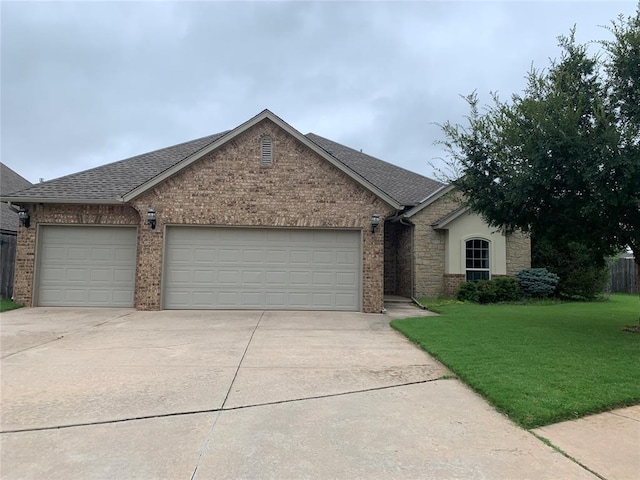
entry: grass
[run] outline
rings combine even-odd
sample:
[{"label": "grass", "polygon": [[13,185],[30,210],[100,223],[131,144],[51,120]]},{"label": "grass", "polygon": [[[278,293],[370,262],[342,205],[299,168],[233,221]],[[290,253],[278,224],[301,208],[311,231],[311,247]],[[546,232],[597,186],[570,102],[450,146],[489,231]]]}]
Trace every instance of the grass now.
[{"label": "grass", "polygon": [[3,312],[15,309],[22,307],[22,305],[16,303],[9,299],[0,298],[0,312]]},{"label": "grass", "polygon": [[611,295],[607,301],[593,302],[552,302],[490,305],[484,306],[453,301],[427,302],[429,308],[441,312],[443,316],[396,320],[391,325],[446,365],[460,378],[518,424],[526,428],[532,428],[611,409],[640,403],[640,335],[621,331],[623,326],[637,324],[640,307],[637,295]]}]

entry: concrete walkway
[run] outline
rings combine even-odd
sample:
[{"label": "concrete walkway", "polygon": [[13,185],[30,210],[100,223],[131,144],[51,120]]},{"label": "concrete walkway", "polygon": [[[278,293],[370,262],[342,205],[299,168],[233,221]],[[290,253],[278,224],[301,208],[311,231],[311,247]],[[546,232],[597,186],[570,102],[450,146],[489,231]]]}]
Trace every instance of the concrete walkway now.
[{"label": "concrete walkway", "polygon": [[36,308],[8,312],[1,317],[1,395],[0,479],[84,479],[333,478],[594,479],[595,475],[494,411],[484,400],[449,375],[448,370],[388,327],[389,316],[353,313],[283,312],[137,312],[126,309],[68,309]]},{"label": "concrete walkway", "polygon": [[549,441],[564,452],[602,477],[608,480],[635,480],[640,478],[640,405],[629,407],[544,427],[534,430],[536,434]]}]

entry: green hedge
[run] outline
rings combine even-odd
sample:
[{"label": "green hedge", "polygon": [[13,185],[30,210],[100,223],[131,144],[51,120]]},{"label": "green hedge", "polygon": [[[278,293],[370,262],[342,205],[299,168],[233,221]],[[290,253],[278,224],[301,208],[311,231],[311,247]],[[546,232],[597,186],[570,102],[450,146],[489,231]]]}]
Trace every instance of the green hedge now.
[{"label": "green hedge", "polygon": [[520,292],[519,279],[512,277],[497,277],[490,280],[482,280],[475,282],[463,282],[459,287],[456,296],[458,300],[485,304],[490,303],[505,302],[514,301],[520,298]]}]

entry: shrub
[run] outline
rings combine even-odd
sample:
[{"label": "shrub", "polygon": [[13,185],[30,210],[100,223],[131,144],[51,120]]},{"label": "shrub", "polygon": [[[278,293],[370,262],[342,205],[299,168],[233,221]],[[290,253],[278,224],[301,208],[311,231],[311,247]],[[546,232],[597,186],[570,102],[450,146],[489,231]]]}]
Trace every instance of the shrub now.
[{"label": "shrub", "polygon": [[467,301],[484,304],[511,301],[517,300],[520,295],[519,283],[518,279],[511,277],[499,277],[489,280],[482,280],[475,282],[464,282],[460,284],[457,293],[457,299],[461,301]]},{"label": "shrub", "polygon": [[464,282],[459,285],[457,293],[456,298],[461,301],[468,301],[478,303],[478,286],[477,282]]},{"label": "shrub", "polygon": [[481,280],[477,282],[478,298],[478,302],[484,304],[490,303],[494,303],[498,302],[498,291],[494,280]]},{"label": "shrub", "polygon": [[536,297],[545,297],[551,295],[555,290],[559,281],[559,276],[550,272],[544,268],[529,268],[521,271],[516,275],[520,283],[520,290],[525,296]]},{"label": "shrub", "polygon": [[521,295],[520,292],[520,283],[517,277],[498,277],[492,280],[495,283],[499,300],[497,301],[505,301],[503,302],[515,301],[519,299]]}]

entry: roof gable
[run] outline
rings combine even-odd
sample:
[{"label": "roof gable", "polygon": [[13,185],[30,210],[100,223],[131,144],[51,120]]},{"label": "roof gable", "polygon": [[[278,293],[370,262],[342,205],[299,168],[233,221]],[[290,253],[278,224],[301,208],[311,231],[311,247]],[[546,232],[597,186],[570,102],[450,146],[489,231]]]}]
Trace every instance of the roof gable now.
[{"label": "roof gable", "polygon": [[418,205],[442,191],[447,185],[394,165],[314,134],[310,133],[305,136],[268,110],[264,111],[232,130],[223,132],[136,156],[38,184],[14,194],[1,193],[6,200],[13,202],[118,204],[132,200],[226,143],[260,122],[268,119],[325,160],[396,209]]},{"label": "roof gable", "polygon": [[367,189],[396,209],[402,205],[363,176],[348,167],[299,132],[270,111],[265,109],[261,113],[215,140],[203,148],[186,157],[179,162],[122,196],[122,201],[130,201],[160,183],[192,164],[199,159],[237,137],[242,133],[266,119],[271,121],[329,162]]}]

